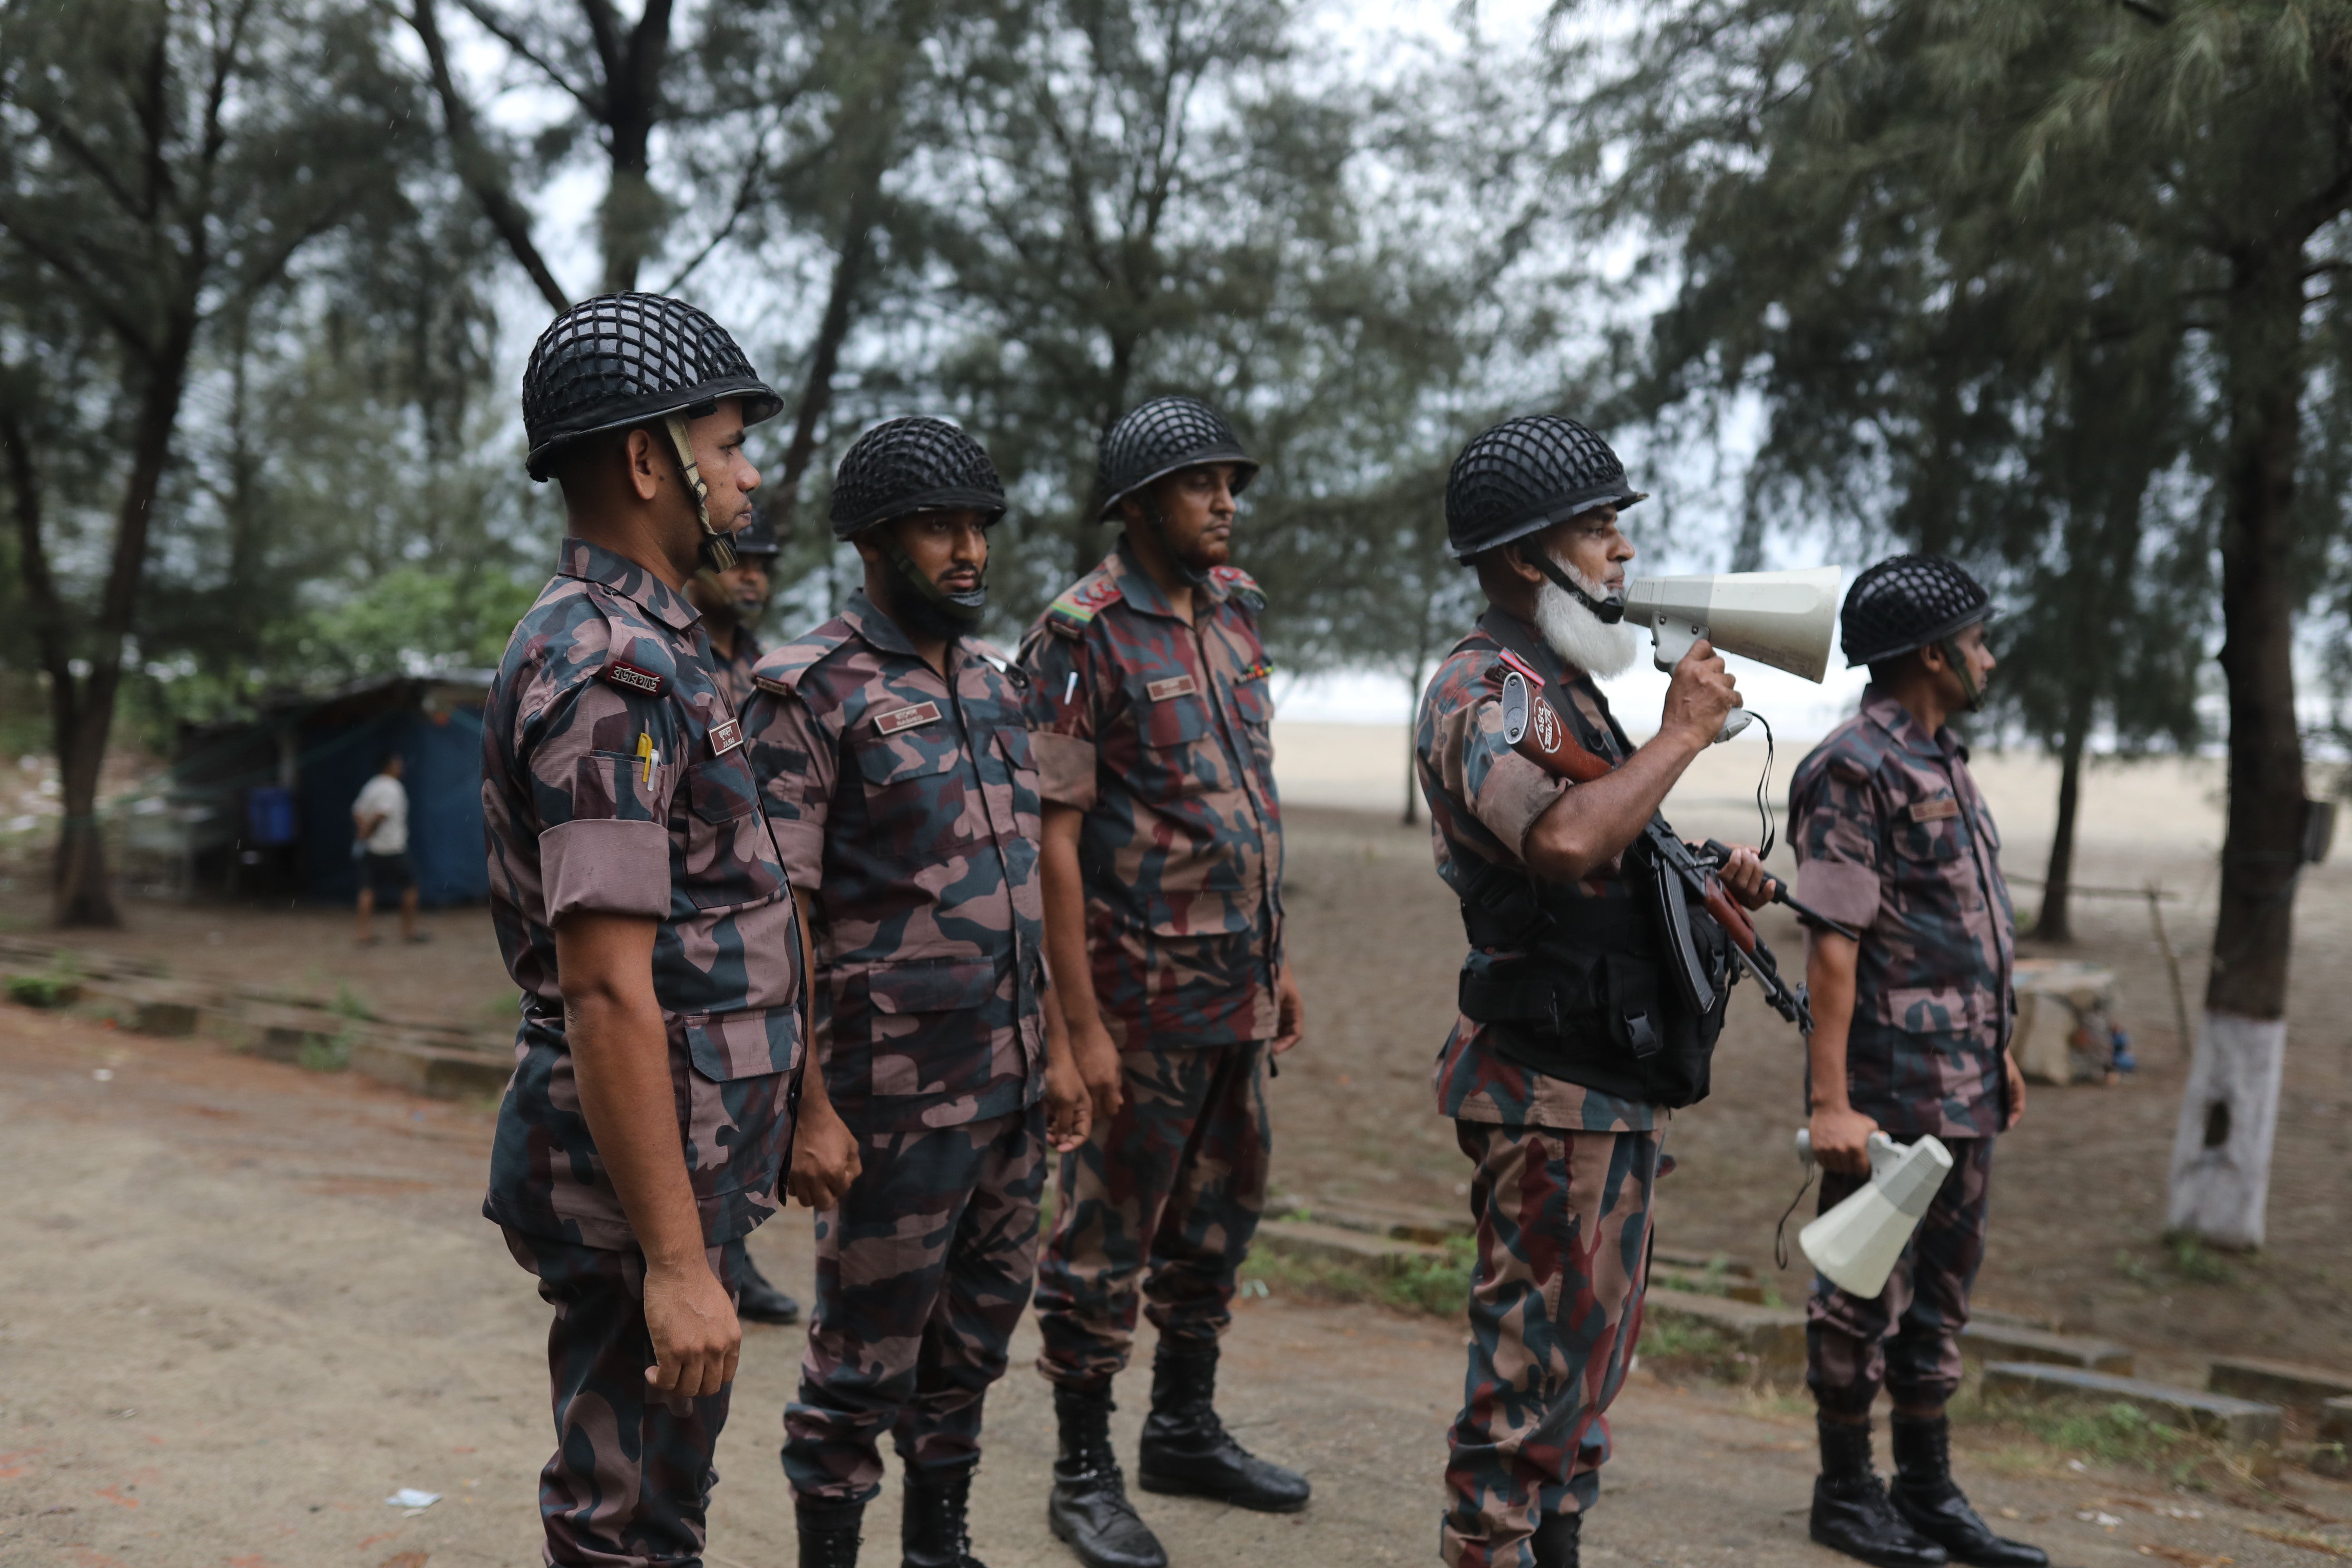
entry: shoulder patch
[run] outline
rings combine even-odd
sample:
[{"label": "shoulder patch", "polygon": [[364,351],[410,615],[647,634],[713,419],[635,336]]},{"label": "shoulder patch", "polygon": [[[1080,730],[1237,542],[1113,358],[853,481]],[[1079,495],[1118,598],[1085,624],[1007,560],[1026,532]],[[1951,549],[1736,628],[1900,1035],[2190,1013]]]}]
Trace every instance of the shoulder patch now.
[{"label": "shoulder patch", "polygon": [[844,622],[829,621],[810,632],[764,655],[753,668],[752,680],[756,689],[779,697],[795,695],[800,679],[827,657],[846,644],[852,635]]},{"label": "shoulder patch", "polygon": [[616,688],[649,696],[660,696],[666,690],[666,680],[663,675],[642,668],[628,661],[615,658],[609,659],[598,672],[599,678]]},{"label": "shoulder patch", "polygon": [[1099,611],[1124,597],[1117,581],[1108,574],[1092,574],[1052,601],[1043,616],[1046,627],[1067,638],[1080,638]]},{"label": "shoulder patch", "polygon": [[1211,579],[1231,597],[1238,599],[1253,612],[1263,610],[1266,602],[1265,594],[1250,574],[1236,566],[1221,565],[1210,569]]}]

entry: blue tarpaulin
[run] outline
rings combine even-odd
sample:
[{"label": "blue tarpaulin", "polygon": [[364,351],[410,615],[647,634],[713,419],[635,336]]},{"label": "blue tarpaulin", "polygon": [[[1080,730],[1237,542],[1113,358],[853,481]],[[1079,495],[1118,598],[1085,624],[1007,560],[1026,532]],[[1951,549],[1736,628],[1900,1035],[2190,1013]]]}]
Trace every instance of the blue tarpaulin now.
[{"label": "blue tarpaulin", "polygon": [[350,902],[359,890],[360,869],[352,854],[354,826],[350,809],[386,752],[396,752],[404,760],[403,784],[409,796],[408,851],[423,903],[431,906],[481,900],[488,891],[481,802],[481,721],[477,709],[408,705],[365,720],[331,723],[324,716],[301,721],[299,798],[305,894],[326,902]]}]

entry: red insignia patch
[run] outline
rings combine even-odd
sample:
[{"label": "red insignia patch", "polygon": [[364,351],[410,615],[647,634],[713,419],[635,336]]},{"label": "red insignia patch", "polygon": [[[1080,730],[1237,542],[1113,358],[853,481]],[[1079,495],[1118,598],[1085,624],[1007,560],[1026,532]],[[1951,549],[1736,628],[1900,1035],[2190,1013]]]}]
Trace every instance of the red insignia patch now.
[{"label": "red insignia patch", "polygon": [[1150,682],[1147,687],[1147,693],[1150,700],[1156,701],[1184,696],[1197,695],[1199,689],[1192,677],[1188,674]]},{"label": "red insignia patch", "polygon": [[665,678],[657,673],[645,669],[625,660],[614,658],[599,671],[600,678],[621,689],[654,696],[660,696],[665,689]]},{"label": "red insignia patch", "polygon": [[742,742],[742,731],[740,721],[731,718],[711,728],[709,735],[714,758],[724,755],[740,746]]},{"label": "red insignia patch", "polygon": [[1545,678],[1527,661],[1509,649],[1504,648],[1499,650],[1501,659],[1528,681],[1533,687],[1539,688],[1545,685]]},{"label": "red insignia patch", "polygon": [[879,715],[875,721],[877,731],[885,736],[894,735],[908,730],[938,721],[942,717],[937,703],[928,700]]}]

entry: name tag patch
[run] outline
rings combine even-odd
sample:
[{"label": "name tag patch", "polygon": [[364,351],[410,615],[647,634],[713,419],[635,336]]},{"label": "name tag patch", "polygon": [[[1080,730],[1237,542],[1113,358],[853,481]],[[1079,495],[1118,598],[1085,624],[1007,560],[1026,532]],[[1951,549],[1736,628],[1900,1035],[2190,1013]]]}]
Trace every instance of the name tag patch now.
[{"label": "name tag patch", "polygon": [[1199,689],[1192,677],[1188,674],[1150,682],[1147,687],[1147,694],[1150,700],[1159,701],[1179,697],[1197,695]]},{"label": "name tag patch", "polygon": [[1959,815],[1959,805],[1956,798],[1947,797],[1939,799],[1914,803],[1908,808],[1908,814],[1915,824],[1958,817]]},{"label": "name tag patch", "polygon": [[875,721],[876,731],[884,736],[894,735],[908,730],[938,721],[942,717],[937,703],[928,700],[881,714]]},{"label": "name tag patch", "polygon": [[742,742],[742,731],[740,721],[730,719],[711,728],[709,734],[713,757],[722,756],[740,746]]},{"label": "name tag patch", "polygon": [[663,692],[665,686],[664,677],[621,659],[611,659],[599,672],[601,678],[615,687],[657,697]]}]

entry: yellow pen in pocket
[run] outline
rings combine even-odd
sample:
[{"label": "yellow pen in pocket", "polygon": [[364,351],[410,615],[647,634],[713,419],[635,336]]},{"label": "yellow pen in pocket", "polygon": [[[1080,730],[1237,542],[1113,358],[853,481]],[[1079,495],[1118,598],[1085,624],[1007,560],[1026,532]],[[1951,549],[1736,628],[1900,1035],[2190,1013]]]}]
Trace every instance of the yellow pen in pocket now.
[{"label": "yellow pen in pocket", "polygon": [[644,783],[649,787],[653,771],[658,761],[658,752],[653,743],[649,733],[641,732],[637,743],[635,754],[645,762]]}]

